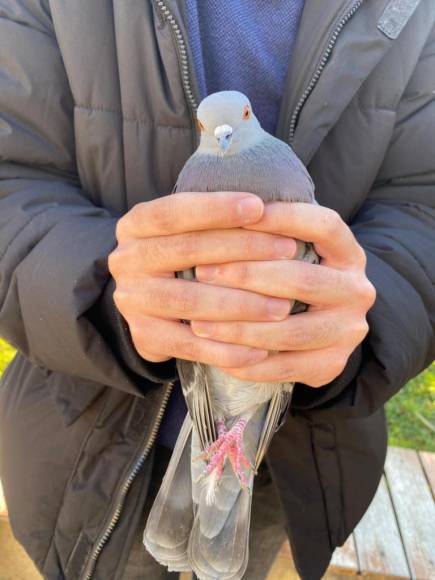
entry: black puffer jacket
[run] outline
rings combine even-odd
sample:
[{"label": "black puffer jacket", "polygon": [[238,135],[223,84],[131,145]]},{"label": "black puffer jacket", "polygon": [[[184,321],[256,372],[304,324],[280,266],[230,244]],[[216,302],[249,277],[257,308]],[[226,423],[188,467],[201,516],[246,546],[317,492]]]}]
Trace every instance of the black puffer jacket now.
[{"label": "black puffer jacket", "polygon": [[[167,0],[17,0],[0,2],[0,332],[21,351],[4,375],[0,391],[1,473],[14,532],[47,579],[119,579],[145,496],[150,453],[174,375],[174,365],[149,365],[134,352],[126,327],[114,307],[106,257],[115,245],[115,220],[135,203],[170,193],[178,173],[197,143],[193,117],[198,98],[185,28],[184,1]],[[338,379],[320,390],[297,385],[290,417],[275,438],[268,458],[288,516],[289,534],[298,570],[304,578],[319,578],[327,565],[333,548],[343,542],[363,514],[378,484],[387,442],[382,404],[432,359],[434,351],[435,190],[435,2],[427,0],[306,0],[276,135],[290,143],[314,176],[319,202],[337,210],[350,225],[368,254],[368,274],[379,294],[369,316],[370,334]]]}]

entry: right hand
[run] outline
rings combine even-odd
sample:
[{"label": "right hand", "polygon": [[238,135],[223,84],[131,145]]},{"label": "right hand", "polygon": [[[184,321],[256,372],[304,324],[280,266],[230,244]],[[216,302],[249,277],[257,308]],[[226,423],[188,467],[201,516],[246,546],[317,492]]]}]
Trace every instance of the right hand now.
[{"label": "right hand", "polygon": [[109,269],[116,282],[114,297],[115,304],[128,323],[135,348],[144,359],[153,362],[162,362],[174,357],[222,367],[240,367],[255,363],[267,357],[268,351],[234,344],[229,344],[195,336],[184,320],[233,321],[237,320],[254,321],[273,321],[285,319],[289,315],[290,301],[246,291],[176,278],[174,272],[188,269],[201,264],[214,264],[250,260],[291,259],[297,250],[294,240],[276,235],[242,229],[246,225],[255,223],[261,219],[264,209],[263,201],[255,194],[236,192],[195,193],[172,194],[151,201],[137,204],[117,222],[117,247],[109,256]]}]

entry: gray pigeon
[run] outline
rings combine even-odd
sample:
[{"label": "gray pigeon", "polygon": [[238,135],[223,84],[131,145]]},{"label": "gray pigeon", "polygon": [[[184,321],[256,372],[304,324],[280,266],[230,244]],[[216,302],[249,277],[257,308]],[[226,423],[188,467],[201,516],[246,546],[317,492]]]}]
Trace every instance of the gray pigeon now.
[{"label": "gray pigeon", "polygon": [[[255,472],[264,456],[273,435],[283,419],[288,408],[293,387],[292,383],[271,384],[237,380],[214,367],[177,359],[180,380],[189,411],[180,433],[164,479],[149,516],[144,534],[144,545],[156,560],[172,571],[194,571],[200,580],[237,580],[243,577],[248,562],[248,546],[252,491]],[[177,181],[175,192],[202,191],[245,191],[255,193],[266,202],[279,201],[314,203],[314,185],[305,167],[288,145],[262,129],[246,96],[236,90],[211,94],[201,102],[197,112],[198,125],[201,131],[200,145],[184,166]],[[311,244],[298,241],[297,259],[318,263],[318,258]],[[195,279],[194,269],[177,274],[186,279]],[[295,302],[291,313],[302,311],[306,306]]]}]

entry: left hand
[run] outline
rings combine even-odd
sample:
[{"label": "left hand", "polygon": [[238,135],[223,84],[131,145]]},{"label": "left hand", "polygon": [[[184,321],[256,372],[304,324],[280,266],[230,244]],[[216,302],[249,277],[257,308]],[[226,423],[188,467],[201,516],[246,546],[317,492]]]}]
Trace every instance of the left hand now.
[{"label": "left hand", "polygon": [[350,355],[368,333],[366,314],[375,301],[376,292],[365,273],[366,255],[349,228],[334,210],[311,204],[274,202],[267,205],[262,220],[245,228],[312,242],[321,260],[319,266],[294,260],[245,261],[214,265],[201,265],[196,268],[197,279],[202,282],[242,289],[280,298],[296,299],[309,305],[307,311],[276,322],[251,322],[247,321],[217,322],[192,321],[191,328],[196,335],[218,341],[238,344],[279,352],[271,354],[261,362],[248,366],[221,369],[239,379],[257,382],[301,382],[312,387],[320,387],[332,381],[343,371]]}]

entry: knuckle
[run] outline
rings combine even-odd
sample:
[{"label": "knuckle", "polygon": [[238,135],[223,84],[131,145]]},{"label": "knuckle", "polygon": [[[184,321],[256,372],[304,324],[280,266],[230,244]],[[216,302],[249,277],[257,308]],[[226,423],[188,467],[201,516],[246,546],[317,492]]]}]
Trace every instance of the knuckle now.
[{"label": "knuckle", "polygon": [[132,207],[129,211],[122,216],[118,221],[115,228],[116,234],[118,240],[122,240],[131,236],[140,225],[143,219],[143,208],[146,202],[140,202]]},{"label": "knuckle", "polygon": [[348,359],[348,355],[344,353],[340,352],[336,354],[330,368],[330,373],[332,376],[331,381],[343,372],[346,366]]},{"label": "knuckle", "polygon": [[[257,255],[259,251],[259,232],[254,232],[246,231],[241,233],[244,235],[242,236],[241,243],[243,254],[249,257]],[[270,243],[264,240],[262,242],[262,246],[267,246],[265,245]]]},{"label": "knuckle", "polygon": [[[169,359],[171,357],[166,353],[161,352],[166,350],[166,340],[164,340],[162,344],[158,330],[158,325],[154,324],[150,319],[145,324],[134,317],[127,321],[133,344],[141,357],[151,362],[163,362]],[[165,348],[161,348],[163,344]]]},{"label": "knuckle", "polygon": [[308,369],[307,373],[309,376],[308,380],[305,380],[305,383],[312,387],[317,388],[327,385],[338,377],[342,373],[346,366],[348,357],[344,352],[335,351],[333,356],[331,352],[329,359],[324,366],[324,371],[319,373]]},{"label": "knuckle", "polygon": [[117,285],[113,293],[113,300],[115,304],[120,311],[124,310],[125,306],[128,301],[129,295],[128,291],[118,286]]},{"label": "knuckle", "polygon": [[319,317],[315,322],[311,321],[304,323],[302,318],[301,324],[297,324],[289,333],[289,339],[293,334],[293,342],[298,345],[309,345],[313,343],[316,345],[327,345],[336,339],[340,332],[341,326],[335,318],[331,316]]},{"label": "knuckle", "polygon": [[365,277],[357,281],[356,288],[356,294],[358,298],[361,303],[367,310],[372,307],[375,301],[376,297],[376,292],[374,287],[372,283]]},{"label": "knuckle", "polygon": [[293,367],[287,362],[281,362],[276,364],[276,368],[274,372],[275,377],[277,382],[286,382],[290,381],[293,382],[295,379],[295,371]]},{"label": "knuckle", "polygon": [[163,233],[171,230],[176,218],[176,205],[175,196],[166,196],[160,199],[149,202],[150,214],[150,218],[157,230]]},{"label": "knuckle", "polygon": [[134,343],[137,349],[144,350],[143,339],[143,335],[141,326],[136,322],[134,318],[128,321],[128,327]]},{"label": "knuckle", "polygon": [[[249,319],[252,314],[253,309],[252,302],[252,296],[243,294],[241,290],[233,289],[228,289],[226,292],[216,295],[215,300],[215,306],[217,311],[223,314],[228,314],[236,311],[240,313],[240,317],[239,320]],[[228,292],[232,292],[232,298],[230,301]]]},{"label": "knuckle", "polygon": [[142,280],[142,289],[141,296],[143,308],[147,313],[159,316],[161,315],[166,316],[170,309],[174,316],[179,314],[182,318],[184,314],[189,313],[194,302],[192,298],[192,290],[172,283],[164,284],[158,283],[162,280],[158,278],[149,277]]},{"label": "knuckle", "polygon": [[115,228],[115,236],[118,242],[122,240],[125,236],[128,229],[128,227],[129,219],[128,214],[126,214],[120,218],[117,222]]},{"label": "knuckle", "polygon": [[161,239],[157,237],[158,238],[145,238],[141,239],[139,248],[141,263],[144,265],[152,263],[152,264],[159,263],[162,254],[162,250],[161,246],[162,244]]},{"label": "knuckle", "polygon": [[281,334],[282,338],[282,347],[290,349],[290,348],[306,344],[311,339],[311,335],[308,329],[303,325],[297,324],[291,325],[292,321],[291,317],[289,317],[288,324],[286,324]]},{"label": "knuckle", "polygon": [[153,271],[151,270],[161,271],[165,266],[167,262],[167,241],[165,236],[160,237],[146,238],[142,239],[140,248],[141,266],[143,267],[143,271]]},{"label": "knuckle", "polygon": [[240,286],[244,286],[249,285],[251,278],[251,269],[245,262],[241,262],[227,269],[227,275],[232,279],[234,283]]},{"label": "knuckle", "polygon": [[368,308],[370,309],[374,304],[376,300],[377,295],[376,290],[373,284],[367,279],[367,291],[366,289],[367,296],[367,300]]},{"label": "knuckle", "polygon": [[255,295],[244,297],[241,302],[240,307],[241,314],[248,319],[263,320],[268,320],[270,316],[269,303],[267,298]]},{"label": "knuckle", "polygon": [[183,358],[189,360],[198,360],[200,355],[198,344],[195,340],[184,339],[182,340],[174,340],[171,345],[171,352],[179,358]]},{"label": "knuckle", "polygon": [[368,322],[366,318],[364,318],[361,325],[361,336],[362,334],[361,340],[365,338],[368,334],[370,329],[369,326]]},{"label": "knuckle", "polygon": [[317,326],[315,339],[322,344],[326,344],[330,342],[334,337],[338,336],[339,326],[335,320],[331,320],[327,319],[328,320],[324,320]]},{"label": "knuckle", "polygon": [[328,384],[334,380],[338,375],[339,373],[335,374],[331,372],[332,373],[324,373],[311,378],[305,383],[314,388],[319,388],[324,386]]},{"label": "knuckle", "polygon": [[199,246],[199,241],[198,234],[194,233],[185,233],[185,234],[178,236],[176,241],[177,251],[186,261],[193,263],[195,262],[195,258],[198,256]]},{"label": "knuckle", "polygon": [[119,271],[119,267],[121,262],[119,258],[120,257],[120,253],[119,246],[117,248],[108,255],[107,263],[108,269],[112,276],[115,278]]},{"label": "knuckle", "polygon": [[318,376],[305,380],[305,384],[306,384],[311,387],[315,388],[319,388],[329,383],[331,379]]},{"label": "knuckle", "polygon": [[299,267],[294,278],[294,282],[296,290],[302,295],[305,295],[318,285],[318,273],[315,265],[302,264],[298,264]]},{"label": "knuckle", "polygon": [[137,251],[137,246],[135,240],[129,240],[121,243],[108,255],[108,269],[114,278],[120,278],[124,273],[128,274],[132,268],[132,264],[134,264],[134,258]]},{"label": "knuckle", "polygon": [[193,288],[178,288],[178,289],[170,291],[166,293],[161,293],[157,300],[160,300],[161,307],[167,307],[168,304],[172,304],[182,317],[186,317],[187,318],[193,313],[199,302],[198,292]]},{"label": "knuckle", "polygon": [[336,211],[331,209],[327,209],[324,214],[323,219],[323,228],[324,232],[327,237],[333,236],[342,228],[343,222],[340,216]]},{"label": "knuckle", "polygon": [[246,342],[247,338],[244,325],[240,323],[233,323],[231,326],[231,339],[234,343],[238,344],[242,344]]},{"label": "knuckle", "polygon": [[144,332],[144,328],[140,325],[133,319],[128,321],[131,338],[134,345],[141,357],[146,358],[151,354],[148,349],[150,342],[149,337]]},{"label": "knuckle", "polygon": [[305,367],[304,372],[303,382],[309,386],[314,388],[318,388],[323,386],[327,384],[333,380],[339,373],[337,372],[335,375],[336,368],[333,368],[334,364],[329,361],[329,365],[322,365],[322,368],[315,368],[311,365]]},{"label": "knuckle", "polygon": [[358,343],[359,344],[365,337],[368,334],[369,328],[367,321],[365,318],[360,318],[362,319],[358,319],[354,327],[354,331],[353,333]]},{"label": "knuckle", "polygon": [[[228,312],[228,308],[229,302],[227,295],[219,293],[216,297],[215,302],[216,307],[216,311],[222,313],[222,314]],[[244,306],[244,300],[237,296],[233,302],[237,301],[237,305],[240,310],[242,316],[244,312],[245,307]]]}]

